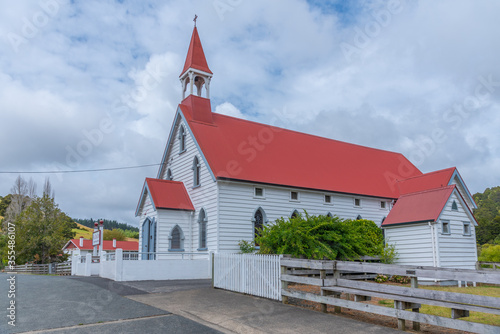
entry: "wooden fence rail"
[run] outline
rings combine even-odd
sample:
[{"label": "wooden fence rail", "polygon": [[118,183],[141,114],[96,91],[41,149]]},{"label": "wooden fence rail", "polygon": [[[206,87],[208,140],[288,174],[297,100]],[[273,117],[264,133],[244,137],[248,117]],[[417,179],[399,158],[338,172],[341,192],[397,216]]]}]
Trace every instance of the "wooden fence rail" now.
[{"label": "wooden fence rail", "polygon": [[[341,307],[398,318],[398,328],[405,330],[405,320],[412,320],[415,331],[420,328],[420,323],[424,323],[466,331],[478,333],[500,333],[500,327],[466,321],[458,319],[470,316],[468,311],[473,311],[500,315],[500,298],[484,296],[423,289],[418,289],[418,278],[427,278],[500,284],[500,271],[471,270],[415,266],[390,265],[377,263],[333,261],[307,260],[284,257],[281,261],[282,302],[287,303],[289,297],[301,299],[320,303],[322,311],[326,312],[327,305],[335,305],[335,312],[341,312]],[[372,273],[393,275],[410,276],[412,283],[411,287],[404,287],[352,280],[340,275],[344,271],[363,273]],[[419,313],[422,304],[449,307],[451,310],[450,318]],[[294,283],[319,286],[321,294],[299,291],[289,289],[288,283]],[[394,300],[394,309],[365,303],[373,297]],[[319,276],[309,277],[292,274],[298,270],[319,270]],[[348,298],[342,300],[343,295]],[[351,295],[354,300],[350,300]]]},{"label": "wooden fence rail", "polygon": [[65,262],[63,263],[41,264],[30,264],[20,265],[14,266],[13,271],[23,273],[42,274],[69,275],[71,275],[71,262]]}]

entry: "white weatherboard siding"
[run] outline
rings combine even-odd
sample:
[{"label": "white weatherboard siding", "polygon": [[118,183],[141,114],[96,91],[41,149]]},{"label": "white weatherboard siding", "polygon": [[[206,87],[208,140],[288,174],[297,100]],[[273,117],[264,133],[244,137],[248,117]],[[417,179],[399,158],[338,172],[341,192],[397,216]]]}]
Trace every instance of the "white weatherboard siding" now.
[{"label": "white weatherboard siding", "polygon": [[[198,219],[201,209],[204,209],[207,215],[207,248],[210,250],[217,250],[217,186],[204,159],[195,142],[189,128],[184,121],[180,119],[175,126],[171,143],[165,159],[166,167],[164,173],[160,176],[161,180],[166,178],[166,170],[171,169],[173,180],[183,182],[196,211],[191,215],[191,220],[181,227],[186,238],[184,242],[186,252],[197,252],[199,247],[199,228]],[[193,187],[193,162],[196,155],[201,166],[200,175],[200,187]],[[180,153],[179,127],[184,125],[185,135],[185,151]],[[164,238],[164,234],[157,237],[158,243],[162,245],[162,249],[166,246],[168,249],[168,238]],[[173,220],[168,221],[164,219],[166,225],[162,225],[163,228],[172,229],[175,225]],[[166,212],[162,216],[170,214],[174,210],[158,210]]]},{"label": "white weatherboard siding", "polygon": [[386,242],[390,244],[395,244],[398,253],[397,264],[406,265],[434,266],[432,242],[432,238],[431,236],[432,230],[428,223],[421,223],[417,224],[411,224],[394,226],[384,228]]},{"label": "white weatherboard siding", "polygon": [[[439,252],[439,261],[441,266],[445,267],[469,269],[474,269],[477,261],[475,227],[466,212],[467,208],[463,206],[455,190],[450,197],[440,217],[437,227],[437,237]],[[450,234],[443,234],[441,221],[450,221]],[[470,225],[471,235],[469,236],[463,234],[463,228],[464,222],[469,222]],[[452,210],[452,204],[454,200],[457,203],[458,209],[457,211]]]},{"label": "white weatherboard siding", "polygon": [[[192,237],[192,232],[190,228],[193,213],[191,211],[175,210],[158,210],[157,227],[157,244],[156,251],[160,253],[164,253],[168,252],[170,246],[169,243],[172,229],[177,225],[182,229],[184,239],[183,244],[184,250],[187,252],[193,252],[192,246],[190,241]],[[163,259],[162,254],[158,255],[158,259]]]},{"label": "white weatherboard siding", "polygon": [[[383,199],[344,195],[319,191],[297,189],[284,187],[259,185],[255,184],[239,182],[219,181],[219,197],[220,251],[239,251],[238,242],[243,239],[249,241],[253,240],[253,226],[252,219],[256,210],[260,207],[265,211],[267,221],[272,222],[281,217],[290,217],[293,211],[297,210],[302,214],[305,209],[309,215],[325,215],[329,212],[342,218],[355,219],[359,214],[364,219],[374,220],[379,226],[382,220],[389,212],[390,201],[386,200],[386,209],[380,209],[380,203]],[[264,198],[254,197],[254,187],[264,188]],[[299,201],[290,200],[290,191],[297,191],[299,195]],[[332,195],[332,204],[324,204],[324,195]],[[361,199],[361,207],[354,207],[354,197]]]}]

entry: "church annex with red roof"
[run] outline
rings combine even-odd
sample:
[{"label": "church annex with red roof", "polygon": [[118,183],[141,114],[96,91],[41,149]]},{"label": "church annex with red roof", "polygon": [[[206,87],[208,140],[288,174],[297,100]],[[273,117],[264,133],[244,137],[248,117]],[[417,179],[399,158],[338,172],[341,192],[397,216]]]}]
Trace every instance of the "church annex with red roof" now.
[{"label": "church annex with red roof", "polygon": [[395,244],[402,264],[473,268],[477,259],[475,244],[475,229],[477,223],[471,213],[476,205],[456,167],[424,174],[402,154],[348,143],[245,120],[212,112],[210,96],[210,82],[213,74],[208,65],[196,26],[191,39],[184,67],[181,73],[182,97],[173,122],[157,176],[145,180],[136,211],[140,226],[139,252],[157,253],[156,259],[170,252],[198,253],[239,251],[238,242],[242,240],[253,242],[255,229],[283,217],[290,217],[307,211],[309,215],[336,215],[342,218],[372,220],[384,229],[387,242]]}]

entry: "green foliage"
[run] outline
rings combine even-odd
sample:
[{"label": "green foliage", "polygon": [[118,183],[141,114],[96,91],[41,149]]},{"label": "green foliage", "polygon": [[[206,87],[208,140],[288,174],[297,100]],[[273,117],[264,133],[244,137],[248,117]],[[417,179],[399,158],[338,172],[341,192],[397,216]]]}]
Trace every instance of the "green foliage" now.
[{"label": "green foliage", "polygon": [[117,230],[121,231],[125,236],[125,237],[130,238],[138,239],[139,237],[139,233],[138,231],[128,230],[130,229],[125,230],[118,228]]},{"label": "green foliage", "polygon": [[240,252],[244,254],[249,253],[253,253],[257,250],[256,249],[253,243],[245,240],[240,240],[238,244],[238,245],[240,248]]},{"label": "green foliage", "polygon": [[380,274],[378,274],[375,279],[375,282],[379,283],[383,283],[388,281],[389,279],[390,278],[386,275]]},{"label": "green foliage", "polygon": [[12,196],[13,195],[9,194],[8,195],[2,198],[0,195],[0,216],[5,216],[6,214],[7,207],[9,206],[12,200]]},{"label": "green foliage", "polygon": [[42,197],[34,199],[30,205],[20,214],[16,218],[14,222],[16,226],[16,264],[23,264],[30,261],[45,263],[55,262],[61,252],[62,248],[69,239],[73,238],[75,234],[72,230],[72,219],[62,212],[58,207],[53,198],[46,195]]},{"label": "green foliage", "polygon": [[481,252],[479,257],[479,261],[490,262],[496,262],[500,263],[500,245],[487,245],[489,244],[482,246]]},{"label": "green foliage", "polygon": [[477,242],[480,245],[495,242],[500,236],[500,187],[496,187],[492,188],[488,188],[482,193],[477,193],[473,195],[473,197],[479,208],[474,210],[474,214],[478,222],[478,226],[476,230]]},{"label": "green foliage", "polygon": [[383,249],[381,255],[380,253],[381,262],[387,264],[393,264],[397,259],[399,254],[397,252],[395,244],[391,244],[387,242],[385,247]]},{"label": "green foliage", "polygon": [[366,220],[344,220],[338,217],[318,216],[309,216],[305,211],[305,217],[301,215],[295,218],[280,218],[273,224],[264,226],[261,235],[255,238],[260,247],[259,253],[268,254],[289,254],[295,257],[303,257],[311,259],[355,259],[365,255],[373,256],[381,254],[383,249],[383,237],[381,231],[374,222]]},{"label": "green foliage", "polygon": [[104,240],[111,240],[115,239],[118,241],[124,241],[126,240],[126,236],[125,235],[121,230],[117,229],[112,229],[114,230],[104,230],[103,239]]}]

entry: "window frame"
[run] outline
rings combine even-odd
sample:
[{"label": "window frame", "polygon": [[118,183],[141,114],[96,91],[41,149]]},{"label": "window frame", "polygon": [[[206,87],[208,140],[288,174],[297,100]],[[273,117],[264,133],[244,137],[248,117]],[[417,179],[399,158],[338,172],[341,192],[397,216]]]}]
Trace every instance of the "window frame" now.
[{"label": "window frame", "polygon": [[387,202],[385,201],[380,201],[380,209],[384,210],[387,209]]},{"label": "window frame", "polygon": [[[171,232],[170,230],[169,241],[169,247],[168,251],[171,252],[184,252],[184,238],[185,240],[184,234],[181,227],[177,224],[172,228]],[[179,232],[179,248],[172,248],[173,239],[174,235],[173,237],[174,231],[177,229]]]},{"label": "window frame", "polygon": [[[324,198],[324,204],[329,205],[333,205],[333,196],[329,194],[324,194],[323,200]],[[329,198],[329,201],[325,200],[328,198]]]},{"label": "window frame", "polygon": [[[198,251],[203,251],[208,250],[208,230],[207,232],[208,224],[208,219],[206,211],[204,208],[202,208],[199,215],[198,220]],[[204,246],[203,243],[203,236],[204,238]]]},{"label": "window frame", "polygon": [[[362,202],[361,198],[359,198],[355,197],[354,199],[353,197],[353,206],[359,208],[363,207],[362,206]],[[356,205],[356,200],[359,203],[357,204]]]},{"label": "window frame", "polygon": [[252,227],[253,243],[256,249],[260,249],[260,245],[256,244],[256,238],[257,234],[256,229],[256,216],[259,211],[262,217],[262,229],[266,223],[267,225],[267,219],[265,211],[262,207],[258,207],[254,212],[253,216],[252,217]]},{"label": "window frame", "polygon": [[453,199],[451,206],[451,211],[453,211],[458,212],[459,211],[457,202],[454,200]]},{"label": "window frame", "polygon": [[[290,195],[289,200],[295,202],[299,202],[300,200],[300,193],[297,191],[290,191]],[[292,195],[295,194],[296,194],[297,199],[294,199]]]},{"label": "window frame", "polygon": [[184,126],[182,125],[180,125],[178,138],[179,140],[179,154],[186,152],[186,131]]},{"label": "window frame", "polygon": [[[464,221],[463,224],[463,236],[472,236],[472,234],[471,223],[467,221]],[[466,226],[468,230],[468,233],[466,233]]]},{"label": "window frame", "polygon": [[[261,199],[265,198],[265,189],[262,187],[254,187],[254,196],[252,197],[256,198]],[[257,189],[259,189],[263,192],[262,193],[261,195],[257,195]]]},{"label": "window frame", "polygon": [[193,160],[193,164],[192,168],[193,172],[193,188],[196,188],[201,186],[201,164],[199,159],[198,156],[194,156]]},{"label": "window frame", "polygon": [[[451,235],[451,225],[450,220],[441,220],[441,234],[444,235]],[[447,231],[445,231],[445,226],[447,226]]]}]

